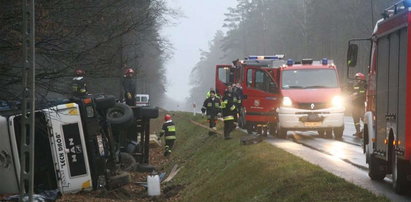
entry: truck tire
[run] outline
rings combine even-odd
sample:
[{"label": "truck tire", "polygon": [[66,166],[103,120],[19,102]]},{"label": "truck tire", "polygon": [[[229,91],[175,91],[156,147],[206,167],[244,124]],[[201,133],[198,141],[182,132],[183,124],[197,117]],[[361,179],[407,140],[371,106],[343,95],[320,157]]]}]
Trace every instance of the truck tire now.
[{"label": "truck tire", "polygon": [[286,139],[287,135],[287,130],[283,128],[279,127],[278,126],[277,132],[277,136],[282,139]]},{"label": "truck tire", "polygon": [[325,138],[330,139],[332,138],[332,134],[333,130],[331,129],[325,129]]},{"label": "truck tire", "polygon": [[407,162],[398,158],[394,150],[391,152],[392,156],[392,166],[391,164],[392,171],[392,175],[393,187],[394,191],[398,194],[403,194],[407,193],[409,186],[410,183],[407,179]]},{"label": "truck tire", "polygon": [[106,115],[107,121],[112,124],[118,126],[127,126],[131,124],[134,117],[133,112],[129,106],[121,103],[116,103],[113,107],[109,108]]},{"label": "truck tire", "polygon": [[120,152],[119,156],[120,160],[120,166],[121,170],[126,171],[132,171],[136,170],[137,164],[135,159],[131,154],[124,152]]},{"label": "truck tire", "polygon": [[342,139],[343,134],[344,130],[344,126],[340,127],[338,127],[333,129],[334,134],[335,138],[335,139],[340,140]]},{"label": "truck tire", "polygon": [[105,95],[101,94],[103,95],[97,95],[94,97],[94,101],[98,110],[104,110],[114,106],[116,102],[115,99],[115,97],[111,95]]},{"label": "truck tire", "polygon": [[317,131],[320,137],[323,138],[325,137],[325,130],[324,129],[320,129]]},{"label": "truck tire", "polygon": [[246,126],[245,125],[248,134],[253,134],[253,125],[249,123],[247,123]]},{"label": "truck tire", "polygon": [[272,124],[274,123],[271,124],[267,127],[269,127],[269,132],[271,136],[276,136],[277,134],[277,128],[276,124]]},{"label": "truck tire", "polygon": [[369,157],[369,164],[368,162],[369,168],[369,172],[368,174],[371,179],[376,181],[380,181],[384,179],[386,175],[386,174],[385,170],[382,170],[380,169],[381,165],[382,162],[372,154]]}]

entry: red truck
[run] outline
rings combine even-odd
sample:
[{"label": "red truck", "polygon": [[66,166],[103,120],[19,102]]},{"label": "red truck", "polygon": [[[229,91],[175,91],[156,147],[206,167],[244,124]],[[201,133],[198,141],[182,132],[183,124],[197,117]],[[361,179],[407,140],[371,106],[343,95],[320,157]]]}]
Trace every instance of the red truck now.
[{"label": "red truck", "polygon": [[411,179],[411,73],[411,28],[409,25],[411,22],[411,1],[408,0],[399,2],[385,10],[383,19],[379,20],[376,24],[371,38],[365,39],[356,39],[350,40],[347,55],[348,72],[354,72],[357,65],[358,42],[365,40],[371,42],[370,55],[368,73],[368,84],[366,104],[366,112],[364,116],[364,150],[369,168],[369,175],[372,180],[383,180],[387,174],[392,174],[393,189],[400,194],[410,192],[411,188],[409,179]]},{"label": "red truck", "polygon": [[233,84],[237,83],[241,84],[243,92],[242,108],[240,114],[239,121],[240,127],[246,128],[249,133],[256,130],[259,134],[270,132],[270,134],[275,134],[278,120],[276,110],[281,101],[281,97],[275,77],[273,67],[276,67],[285,62],[280,59],[284,56],[278,55],[275,56],[250,56],[244,60],[238,61],[236,65],[216,65],[216,77],[215,86],[218,94],[223,95],[225,90],[229,84]]}]

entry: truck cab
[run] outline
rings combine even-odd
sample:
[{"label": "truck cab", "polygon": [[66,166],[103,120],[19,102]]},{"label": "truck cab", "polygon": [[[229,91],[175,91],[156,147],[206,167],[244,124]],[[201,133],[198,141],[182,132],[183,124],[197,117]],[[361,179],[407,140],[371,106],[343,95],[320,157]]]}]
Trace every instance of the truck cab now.
[{"label": "truck cab", "polygon": [[239,117],[239,123],[240,127],[245,128],[250,133],[254,131],[265,135],[269,130],[271,134],[275,134],[277,123],[277,115],[275,110],[279,105],[281,101],[277,82],[273,76],[272,69],[281,58],[278,56],[250,56],[244,60],[239,61],[234,65],[216,65],[216,89],[218,94],[223,95],[228,86],[232,84],[240,84],[243,92],[242,102],[242,106]]},{"label": "truck cab", "polygon": [[282,65],[279,69],[278,75],[280,92],[282,97],[282,103],[277,109],[279,120],[277,132],[279,137],[285,138],[288,130],[296,130],[300,131],[311,130],[317,130],[320,135],[332,136],[333,131],[337,140],[342,137],[344,128],[344,116],[345,108],[337,70],[335,65],[331,61],[324,59],[321,61],[314,61],[311,59],[303,59],[301,63],[295,64],[292,60],[288,60],[286,64]]}]

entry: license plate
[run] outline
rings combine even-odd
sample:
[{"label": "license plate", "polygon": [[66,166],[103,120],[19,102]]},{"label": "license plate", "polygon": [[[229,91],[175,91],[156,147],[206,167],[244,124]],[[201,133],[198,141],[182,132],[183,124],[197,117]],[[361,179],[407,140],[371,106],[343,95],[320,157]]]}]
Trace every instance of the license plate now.
[{"label": "license plate", "polygon": [[321,122],[306,122],[303,124],[307,127],[314,127],[321,126]]}]

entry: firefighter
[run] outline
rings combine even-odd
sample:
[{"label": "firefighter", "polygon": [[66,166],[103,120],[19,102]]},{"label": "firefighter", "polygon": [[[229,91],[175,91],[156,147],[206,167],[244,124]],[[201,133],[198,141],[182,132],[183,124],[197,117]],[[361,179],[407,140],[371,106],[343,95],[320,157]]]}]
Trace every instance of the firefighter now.
[{"label": "firefighter", "polygon": [[207,92],[206,97],[207,98],[209,98],[212,90],[213,92],[214,90],[215,96],[216,98],[220,99],[220,96],[217,94],[216,94],[214,89],[213,88],[209,88],[211,89]]},{"label": "firefighter", "polygon": [[176,128],[174,123],[173,123],[171,115],[167,114],[164,117],[164,121],[165,121],[160,132],[160,137],[157,139],[159,139],[163,136],[165,136],[165,147],[164,156],[169,156],[167,155],[171,154],[174,143],[176,139]]},{"label": "firefighter", "polygon": [[240,115],[240,111],[242,106],[242,96],[243,98],[241,86],[239,83],[232,85],[232,90],[233,100],[236,105],[236,111],[235,122],[238,122],[238,119]]},{"label": "firefighter", "polygon": [[85,71],[81,69],[76,69],[75,72],[75,76],[72,80],[72,92],[74,97],[82,97],[86,96],[88,92],[87,89],[86,81],[85,76]]},{"label": "firefighter", "polygon": [[367,90],[366,78],[364,74],[360,73],[356,73],[355,75],[355,79],[353,84],[351,97],[352,103],[352,116],[354,121],[356,132],[353,136],[362,137],[362,133],[360,129],[361,128],[360,124],[360,120],[364,121],[363,120],[363,116],[365,112],[366,88]]},{"label": "firefighter", "polygon": [[[210,90],[210,97],[205,99],[201,110],[204,116],[205,112],[206,113],[208,121],[209,121],[209,127],[212,129],[217,130],[216,127],[217,118],[221,113],[221,102],[219,98],[217,98],[214,90]],[[210,131],[209,130],[209,134],[210,136],[215,134],[214,132]]]},{"label": "firefighter", "polygon": [[133,79],[134,74],[134,70],[131,68],[129,68],[125,70],[123,78],[123,87],[124,93],[125,103],[130,106],[136,106],[136,101],[135,97],[136,91],[136,83],[134,77]]},{"label": "firefighter", "polygon": [[236,104],[234,101],[232,93],[232,88],[228,88],[225,93],[222,99],[222,105],[221,103],[223,116],[224,122],[224,137],[226,140],[231,139],[230,134],[235,128],[236,127],[234,123],[235,117],[237,112],[236,111]]}]

